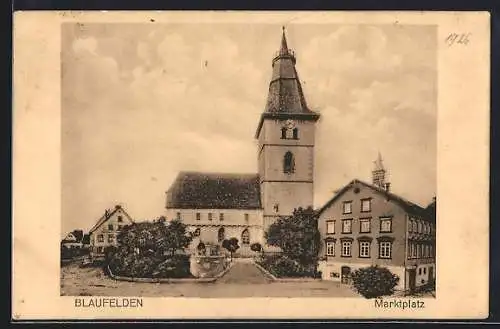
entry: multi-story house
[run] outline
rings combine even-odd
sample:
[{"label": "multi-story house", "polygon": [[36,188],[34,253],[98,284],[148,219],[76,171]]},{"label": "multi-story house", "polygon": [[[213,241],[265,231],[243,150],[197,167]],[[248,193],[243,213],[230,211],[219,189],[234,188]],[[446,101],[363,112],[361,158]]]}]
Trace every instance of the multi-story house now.
[{"label": "multi-story house", "polygon": [[118,242],[117,237],[123,227],[135,223],[129,215],[120,205],[116,205],[114,209],[112,210],[107,209],[101,218],[96,223],[89,232],[90,242],[90,253],[92,258],[99,258],[104,256],[105,248],[109,246],[118,246]]},{"label": "multi-story house", "polygon": [[435,278],[435,202],[427,208],[422,207],[390,192],[390,184],[385,182],[385,171],[380,155],[373,171],[373,184],[369,184],[356,179],[352,181],[336,193],[333,198],[320,209],[318,224],[322,239],[319,266],[323,279],[350,283],[351,273],[357,269],[374,265],[385,267],[400,278],[397,290],[413,291],[417,288],[432,282]]}]

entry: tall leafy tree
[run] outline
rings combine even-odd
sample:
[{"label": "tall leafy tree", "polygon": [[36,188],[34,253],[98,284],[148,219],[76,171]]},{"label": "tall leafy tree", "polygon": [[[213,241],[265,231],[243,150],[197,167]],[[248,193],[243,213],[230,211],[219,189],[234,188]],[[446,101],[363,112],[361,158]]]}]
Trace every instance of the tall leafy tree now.
[{"label": "tall leafy tree", "polygon": [[187,233],[186,225],[177,220],[166,223],[164,221],[144,222],[138,222],[132,225],[125,227],[118,236],[118,240],[121,246],[131,251],[137,251],[140,253],[146,253],[159,255],[169,254],[174,255],[176,251],[187,247],[191,241],[191,235]]},{"label": "tall leafy tree", "polygon": [[185,224],[178,220],[172,220],[168,225],[164,226],[164,236],[159,242],[162,247],[172,255],[174,255],[177,250],[183,249],[188,247],[192,239],[192,235],[187,232],[187,228]]},{"label": "tall leafy tree", "polygon": [[291,259],[298,261],[301,265],[308,266],[316,264],[320,245],[320,234],[318,228],[318,214],[310,207],[304,209],[300,207],[297,210],[296,208],[291,216],[279,218],[276,222],[271,225],[266,233],[266,239],[268,244],[273,246],[280,247],[284,255]]}]

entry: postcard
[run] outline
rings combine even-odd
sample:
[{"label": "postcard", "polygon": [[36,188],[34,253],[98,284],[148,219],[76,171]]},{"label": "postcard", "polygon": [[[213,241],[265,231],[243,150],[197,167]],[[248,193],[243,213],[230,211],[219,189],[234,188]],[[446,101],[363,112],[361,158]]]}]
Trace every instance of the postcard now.
[{"label": "postcard", "polygon": [[197,319],[481,319],[488,316],[489,262],[489,99],[490,25],[488,12],[159,12],[25,12],[14,13],[13,82],[13,320],[115,319],[160,320]]}]

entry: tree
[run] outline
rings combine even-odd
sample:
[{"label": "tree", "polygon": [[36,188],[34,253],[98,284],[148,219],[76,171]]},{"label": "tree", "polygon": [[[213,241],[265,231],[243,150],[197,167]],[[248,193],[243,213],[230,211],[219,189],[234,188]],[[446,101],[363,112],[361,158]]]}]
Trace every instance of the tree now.
[{"label": "tree", "polygon": [[200,242],[197,246],[197,251],[199,255],[205,255],[206,253],[206,247],[204,243],[202,242]]},{"label": "tree", "polygon": [[239,242],[237,238],[233,237],[228,240],[227,239],[223,240],[222,245],[222,247],[229,251],[230,253],[231,261],[233,257],[233,253],[237,251],[240,248],[238,244]]},{"label": "tree", "polygon": [[367,299],[390,295],[394,294],[394,290],[400,280],[398,276],[394,274],[384,267],[370,266],[371,267],[362,268],[354,271],[351,276],[354,288],[363,296]]},{"label": "tree", "polygon": [[175,255],[176,250],[187,248],[189,245],[192,239],[191,235],[187,233],[187,226],[180,221],[176,219],[171,221],[165,228],[165,236],[159,242],[161,246],[170,252],[172,256]]},{"label": "tree", "polygon": [[119,247],[110,259],[109,265],[113,273],[121,275],[136,277],[167,276],[174,275],[184,275],[189,272],[189,258],[184,255],[176,255],[176,251],[187,247],[191,240],[191,236],[186,233],[186,226],[182,223],[178,221],[173,221],[166,223],[156,220],[152,222],[137,222],[131,225],[124,227],[118,236]]},{"label": "tree", "polygon": [[288,217],[281,217],[276,222],[271,225],[266,233],[266,240],[269,245],[280,247],[284,255],[289,258],[297,261],[302,265],[306,267],[314,267],[315,271],[320,244],[320,234],[318,228],[318,214],[310,207],[304,209],[300,207],[295,209],[292,215]]},{"label": "tree", "polygon": [[147,253],[152,254],[163,255],[167,253],[173,256],[177,250],[186,248],[191,241],[191,237],[186,231],[186,225],[177,220],[173,220],[167,225],[160,221],[148,222],[139,222],[125,227],[118,236],[118,241],[122,247],[132,251],[137,248],[140,254]]},{"label": "tree", "polygon": [[84,234],[82,240],[82,244],[89,245],[90,243],[90,235],[88,234]]},{"label": "tree", "polygon": [[76,239],[77,242],[81,242],[83,238],[84,235],[83,230],[79,229],[76,229],[71,232]]}]

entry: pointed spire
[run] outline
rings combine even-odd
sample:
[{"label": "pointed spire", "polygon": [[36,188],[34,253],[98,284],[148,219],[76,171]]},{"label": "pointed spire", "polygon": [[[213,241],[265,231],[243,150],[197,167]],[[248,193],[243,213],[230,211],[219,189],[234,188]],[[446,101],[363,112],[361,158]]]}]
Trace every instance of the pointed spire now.
[{"label": "pointed spire", "polygon": [[282,26],[282,35],[281,46],[279,54],[282,55],[287,55],[289,54],[289,50],[288,49],[286,37],[285,30],[285,26]]},{"label": "pointed spire", "polygon": [[384,171],[385,169],[383,165],[383,162],[382,157],[380,152],[379,150],[377,159],[375,162],[374,160],[375,166],[374,170],[377,171]]},{"label": "pointed spire", "polygon": [[287,119],[300,117],[303,120],[308,120],[317,121],[319,118],[319,114],[309,109],[306,102],[299,77],[295,67],[296,59],[294,52],[288,48],[284,25],[282,28],[282,36],[279,51],[276,52],[272,62],[272,73],[268,91],[268,96],[265,107],[264,113],[262,113],[256,133],[256,138],[258,137],[265,118],[274,118]]},{"label": "pointed spire", "polygon": [[285,30],[283,25],[281,43],[279,51],[273,59],[272,64],[273,70],[270,85],[268,99],[265,112],[282,113],[298,113],[307,114],[312,113],[307,106],[300,81],[295,67],[296,59],[292,50],[288,48]]}]

